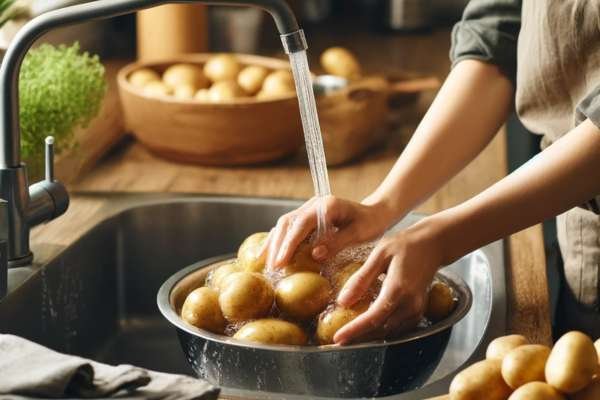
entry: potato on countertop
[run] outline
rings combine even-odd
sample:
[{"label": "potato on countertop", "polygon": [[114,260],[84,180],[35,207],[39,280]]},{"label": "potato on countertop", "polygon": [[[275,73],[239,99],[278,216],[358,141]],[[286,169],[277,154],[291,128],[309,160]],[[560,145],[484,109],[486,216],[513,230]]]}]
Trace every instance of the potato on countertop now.
[{"label": "potato on countertop", "polygon": [[509,335],[500,337],[493,340],[488,346],[486,353],[486,359],[496,359],[501,361],[509,352],[518,347],[529,343],[525,337],[521,335]]},{"label": "potato on countertop", "polygon": [[505,381],[511,388],[516,389],[530,382],[539,381],[544,381],[545,377],[545,368],[546,362],[550,354],[551,350],[548,346],[529,344],[517,347],[509,352],[504,358],[502,362],[502,375]]},{"label": "potato on countertop", "polygon": [[598,357],[593,343],[588,336],[580,332],[574,331],[565,334],[556,342],[551,352],[546,364],[545,371],[546,382],[565,394],[571,394],[581,390],[591,383],[594,375],[598,373]]},{"label": "potato on countertop", "polygon": [[551,386],[544,382],[531,382],[519,388],[510,396],[508,400],[567,400],[561,393]]},{"label": "potato on countertop", "polygon": [[496,359],[488,359],[473,364],[456,375],[452,381],[450,387],[450,400],[507,400],[512,391],[502,378],[501,369],[501,361]]}]

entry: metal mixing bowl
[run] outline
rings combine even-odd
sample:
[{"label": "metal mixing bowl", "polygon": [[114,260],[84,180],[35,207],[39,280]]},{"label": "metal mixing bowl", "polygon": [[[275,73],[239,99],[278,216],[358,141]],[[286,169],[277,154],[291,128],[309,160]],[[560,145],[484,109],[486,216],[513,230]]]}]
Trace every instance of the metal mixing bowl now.
[{"label": "metal mixing bowl", "polygon": [[452,326],[464,317],[471,306],[472,294],[466,284],[457,276],[448,272],[438,273],[437,277],[452,287],[458,299],[456,308],[449,317],[424,329],[420,329],[394,340],[365,343],[346,346],[293,346],[250,344],[198,329],[184,322],[178,315],[186,296],[194,289],[203,285],[208,272],[233,256],[228,255],[201,261],[176,273],[163,284],[158,293],[157,299],[160,312],[176,327],[182,348],[191,366],[198,376],[216,385],[229,388],[326,397],[374,397],[401,393],[418,388],[430,377],[437,365],[446,347]]}]

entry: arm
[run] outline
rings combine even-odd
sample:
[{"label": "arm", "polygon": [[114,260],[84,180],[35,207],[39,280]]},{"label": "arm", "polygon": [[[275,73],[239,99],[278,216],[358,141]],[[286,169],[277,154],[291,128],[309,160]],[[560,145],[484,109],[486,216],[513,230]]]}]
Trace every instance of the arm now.
[{"label": "arm", "polygon": [[516,74],[517,41],[521,25],[521,0],[471,0],[467,6],[460,22],[455,25],[452,34],[452,47],[450,53],[454,67],[442,89],[418,128],[413,138],[392,170],[378,189],[362,202],[366,204],[383,204],[390,212],[390,217],[396,220],[425,200],[471,161],[475,158],[496,133],[511,111],[513,92],[512,82]]},{"label": "arm", "polygon": [[586,120],[515,172],[465,203],[437,214],[434,218],[440,226],[440,241],[444,243],[442,263],[447,264],[467,253],[481,246],[554,216],[583,203],[600,193],[600,129],[589,120]]},{"label": "arm", "polygon": [[[319,261],[337,253],[344,247],[374,239],[380,236],[392,225],[457,173],[483,149],[497,132],[511,110],[513,91],[512,83],[496,66],[473,60],[466,60],[459,63],[451,72],[407,147],[390,173],[374,193],[364,200],[362,205],[334,198],[328,199],[325,204],[327,222],[337,227],[337,232],[321,240],[314,250],[312,255]],[[313,199],[299,209],[281,217],[269,236],[265,248],[268,253],[268,266],[284,266],[291,258],[296,248],[316,227],[316,203]]]},{"label": "arm", "polygon": [[448,264],[479,247],[583,203],[600,193],[600,129],[587,119],[566,135],[512,174],[466,202],[427,218],[404,231],[382,241],[373,252],[365,264],[348,282],[338,298],[340,304],[350,306],[360,298],[381,272],[388,272],[380,294],[368,310],[338,332],[334,340],[339,343],[346,343],[371,331],[373,327],[382,325],[389,330],[396,330],[417,321],[423,308],[427,286],[440,265]]},{"label": "arm", "polygon": [[390,226],[420,203],[425,200],[477,156],[495,135],[512,110],[513,88],[512,83],[496,66],[473,60],[465,60],[455,66],[432,105],[419,125],[413,137],[391,171],[376,191],[364,200],[362,204],[375,205],[388,211]]},{"label": "arm", "polygon": [[[516,45],[520,24],[521,0],[471,0],[466,8],[462,20],[453,29],[451,57],[455,66],[409,144],[391,172],[377,190],[360,204],[333,198],[326,200],[326,221],[338,228],[333,235],[321,239],[312,252],[316,260],[323,260],[347,246],[377,238],[392,224],[429,196],[459,171],[479,153],[496,133],[511,109],[513,93],[512,80],[516,66]],[[281,266],[288,262],[297,247],[316,227],[316,202],[310,201],[299,209],[281,217],[269,236],[265,248],[268,253],[268,266]]]}]

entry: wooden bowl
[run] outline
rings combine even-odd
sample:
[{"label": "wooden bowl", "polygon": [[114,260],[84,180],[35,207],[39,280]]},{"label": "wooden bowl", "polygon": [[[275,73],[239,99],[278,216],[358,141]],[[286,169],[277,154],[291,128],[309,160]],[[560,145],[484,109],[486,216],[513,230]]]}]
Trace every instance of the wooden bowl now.
[{"label": "wooden bowl", "polygon": [[[297,98],[293,95],[272,100],[260,100],[253,97],[237,99],[229,103],[205,103],[193,100],[180,100],[170,96],[153,97],[144,94],[142,90],[129,83],[128,78],[132,72],[142,67],[151,68],[161,74],[168,66],[179,63],[203,64],[213,55],[209,54],[190,54],[163,61],[132,63],[120,70],[117,78],[126,127],[133,132],[136,138],[154,153],[160,156],[177,161],[210,165],[236,165],[251,164],[276,160],[296,152],[303,142],[302,130]],[[290,69],[289,63],[282,60],[251,55],[235,54],[243,65],[258,65],[273,69]]]}]

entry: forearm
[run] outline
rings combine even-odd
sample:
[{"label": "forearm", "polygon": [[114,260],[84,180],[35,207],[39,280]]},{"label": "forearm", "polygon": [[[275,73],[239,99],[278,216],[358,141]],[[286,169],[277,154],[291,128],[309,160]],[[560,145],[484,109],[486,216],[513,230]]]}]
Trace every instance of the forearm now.
[{"label": "forearm", "polygon": [[600,193],[600,129],[587,120],[519,169],[472,199],[455,207],[441,212],[431,217],[432,226],[439,230],[439,241],[443,244],[444,264],[447,264],[475,249],[570,209],[587,201]]},{"label": "forearm", "polygon": [[495,66],[472,60],[468,60],[460,63],[452,70],[436,98],[421,122],[411,140],[391,171],[376,191],[364,200],[364,204],[380,204],[389,216],[390,224],[423,201],[463,168],[480,153],[497,132],[506,119],[512,107],[513,87],[511,83]]}]

